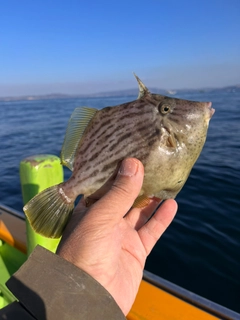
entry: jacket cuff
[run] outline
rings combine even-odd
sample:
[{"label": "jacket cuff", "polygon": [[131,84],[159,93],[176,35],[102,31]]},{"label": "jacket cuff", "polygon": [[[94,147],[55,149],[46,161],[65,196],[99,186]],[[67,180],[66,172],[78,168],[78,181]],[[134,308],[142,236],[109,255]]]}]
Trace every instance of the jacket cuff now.
[{"label": "jacket cuff", "polygon": [[60,319],[64,320],[75,319],[87,319],[91,320],[100,319],[107,319],[126,320],[121,310],[113,298],[106,289],[93,278],[85,272],[64,259],[38,245],[28,259],[14,275],[7,281],[6,285],[16,297],[19,301],[32,315],[38,319],[46,319],[51,320]]}]

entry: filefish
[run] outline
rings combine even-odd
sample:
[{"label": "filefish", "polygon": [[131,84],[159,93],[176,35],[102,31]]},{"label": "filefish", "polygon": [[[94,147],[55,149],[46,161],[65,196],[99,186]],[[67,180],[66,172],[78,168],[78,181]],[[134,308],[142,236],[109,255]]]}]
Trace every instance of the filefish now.
[{"label": "filefish", "polygon": [[151,198],[157,198],[162,200],[175,197],[182,188],[186,181],[194,164],[198,158],[205,143],[209,122],[215,110],[211,106],[211,102],[198,102],[179,99],[157,94],[152,94],[135,74],[139,87],[139,94],[136,100],[111,107],[106,107],[100,110],[86,107],[76,108],[69,121],[61,152],[61,162],[73,172],[68,181],[46,189],[37,195],[24,206],[24,211],[32,227],[37,233],[50,238],[60,238],[74,208],[74,203],[78,195],[83,195],[87,202],[95,191],[102,187],[115,170],[120,161],[129,157],[135,157],[143,163],[145,170],[144,180],[140,193],[133,206],[138,207],[143,207],[147,205]]}]

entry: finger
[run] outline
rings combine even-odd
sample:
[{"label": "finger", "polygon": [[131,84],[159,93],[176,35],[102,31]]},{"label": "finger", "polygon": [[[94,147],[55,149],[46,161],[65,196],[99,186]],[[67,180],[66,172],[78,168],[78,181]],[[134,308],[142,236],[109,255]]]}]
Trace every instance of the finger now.
[{"label": "finger", "polygon": [[[100,231],[102,225],[102,227],[106,228],[106,220],[108,223],[108,227],[112,220],[114,223],[124,216],[129,210],[138,195],[142,185],[144,173],[143,166],[139,160],[131,158],[123,160],[118,171],[117,176],[110,189],[100,200],[93,204],[90,208],[86,208],[85,202],[83,198],[81,199],[76,207],[72,216],[64,231],[63,238],[64,240],[78,229],[79,222],[84,220],[86,223],[97,226]],[[85,218],[87,218],[87,223]]]},{"label": "finger", "polygon": [[97,218],[101,216],[104,220],[104,217],[108,216],[108,218],[118,219],[123,217],[129,210],[133,204],[141,189],[143,181],[144,173],[144,169],[142,163],[138,160],[134,158],[123,159],[116,178],[109,191],[98,201],[91,206],[88,214],[96,215]]},{"label": "finger", "polygon": [[150,255],[149,254],[156,243],[172,221],[177,211],[177,204],[175,200],[171,199],[169,199],[164,202],[148,222],[144,225],[142,227],[138,232],[140,238],[146,251],[146,255]]},{"label": "finger", "polygon": [[132,208],[125,218],[133,229],[138,230],[148,221],[155,211],[159,205],[159,202],[155,201],[156,200],[151,200],[148,206],[143,208]]}]

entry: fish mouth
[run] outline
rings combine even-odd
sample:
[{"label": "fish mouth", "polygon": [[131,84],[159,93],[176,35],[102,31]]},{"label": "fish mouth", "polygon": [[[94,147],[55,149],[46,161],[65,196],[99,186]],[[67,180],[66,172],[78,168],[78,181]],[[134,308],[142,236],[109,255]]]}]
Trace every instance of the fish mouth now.
[{"label": "fish mouth", "polygon": [[216,109],[212,108],[212,102],[206,102],[206,106],[209,110],[210,112],[210,119],[212,117],[215,112],[215,110]]}]

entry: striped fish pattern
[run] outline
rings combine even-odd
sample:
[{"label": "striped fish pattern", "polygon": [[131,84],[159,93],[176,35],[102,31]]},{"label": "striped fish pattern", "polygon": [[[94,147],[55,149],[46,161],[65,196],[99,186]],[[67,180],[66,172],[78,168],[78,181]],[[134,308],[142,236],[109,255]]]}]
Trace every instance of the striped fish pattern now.
[{"label": "striped fish pattern", "polygon": [[61,153],[61,162],[73,172],[69,180],[56,186],[46,189],[32,199],[24,208],[25,213],[33,229],[44,236],[54,238],[60,237],[73,209],[75,199],[79,194],[83,194],[87,204],[93,193],[104,185],[104,184],[113,173],[120,161],[127,157],[134,157],[142,161],[145,168],[145,175],[143,185],[136,206],[144,206],[151,197],[156,197],[160,199],[174,198],[181,189],[186,181],[194,164],[200,153],[205,142],[209,121],[214,112],[209,102],[197,102],[177,99],[155,94],[151,94],[138,77],[136,77],[139,85],[139,96],[137,100],[112,107],[108,107],[98,110],[85,107],[75,109],[70,119]]},{"label": "striped fish pattern", "polygon": [[[119,162],[126,157],[135,157],[141,160],[145,165],[148,155],[148,149],[157,142],[160,134],[159,130],[149,130],[149,122],[153,125],[157,120],[152,121],[152,114],[151,105],[146,105],[146,101],[141,101],[140,103],[124,104],[118,107],[112,108],[111,107],[103,109],[99,112],[91,125],[86,132],[85,138],[81,146],[77,151],[74,166],[76,169],[76,181],[81,180],[81,189],[86,197],[101,187],[101,186],[111,174]],[[94,178],[94,185],[90,182]]]}]

